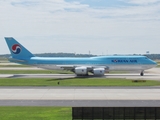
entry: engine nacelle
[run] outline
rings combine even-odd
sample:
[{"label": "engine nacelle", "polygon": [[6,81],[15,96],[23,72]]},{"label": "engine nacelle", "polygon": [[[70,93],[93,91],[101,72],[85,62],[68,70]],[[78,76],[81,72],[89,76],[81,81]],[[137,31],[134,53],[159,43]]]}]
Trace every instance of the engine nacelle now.
[{"label": "engine nacelle", "polygon": [[97,68],[93,69],[93,74],[97,76],[103,76],[105,73],[105,69],[103,68]]},{"label": "engine nacelle", "polygon": [[88,73],[88,72],[86,67],[76,67],[75,70],[75,74],[80,75],[87,75]]}]

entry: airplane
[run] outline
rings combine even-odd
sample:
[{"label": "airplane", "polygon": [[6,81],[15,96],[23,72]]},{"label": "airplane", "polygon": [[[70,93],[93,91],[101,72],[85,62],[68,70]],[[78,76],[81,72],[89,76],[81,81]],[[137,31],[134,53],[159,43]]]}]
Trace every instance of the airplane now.
[{"label": "airplane", "polygon": [[157,63],[150,59],[145,56],[134,56],[136,55],[130,56],[119,56],[115,55],[111,56],[102,56],[83,58],[78,58],[72,57],[74,58],[68,57],[37,57],[35,56],[23,46],[12,37],[5,37],[6,42],[9,48],[11,55],[12,56],[8,58],[10,62],[14,62],[16,63],[29,65],[34,66],[45,69],[54,70],[68,70],[73,72],[78,76],[87,76],[89,72],[90,73],[91,73],[95,76],[102,76],[106,73],[110,71],[117,71],[115,70],[122,71],[136,71],[140,72],[141,77],[142,76],[144,75],[144,71],[146,70],[157,66]]}]

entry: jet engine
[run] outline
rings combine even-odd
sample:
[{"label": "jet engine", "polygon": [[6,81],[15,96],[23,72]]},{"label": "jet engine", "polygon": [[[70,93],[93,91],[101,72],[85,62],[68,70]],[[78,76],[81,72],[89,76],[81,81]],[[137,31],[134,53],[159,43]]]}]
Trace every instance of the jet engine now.
[{"label": "jet engine", "polygon": [[97,76],[103,76],[105,73],[105,69],[103,68],[97,68],[93,69],[93,74]]},{"label": "jet engine", "polygon": [[88,73],[88,72],[86,67],[76,67],[75,70],[75,74],[80,75],[87,75]]}]

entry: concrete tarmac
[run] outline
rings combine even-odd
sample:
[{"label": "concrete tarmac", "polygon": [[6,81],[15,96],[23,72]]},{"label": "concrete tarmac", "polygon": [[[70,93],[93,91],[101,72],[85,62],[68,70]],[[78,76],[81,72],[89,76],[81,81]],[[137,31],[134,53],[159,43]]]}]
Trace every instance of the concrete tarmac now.
[{"label": "concrete tarmac", "polygon": [[[133,74],[107,74],[104,76],[96,77],[98,76],[93,76],[93,75],[85,77],[80,77],[83,78],[94,78],[92,77],[97,78],[95,77],[100,78],[120,78],[135,80],[156,80],[160,81],[160,74],[155,74],[145,73],[145,75],[144,76],[140,76],[137,72],[137,74],[135,73]],[[78,77],[74,74],[0,74],[0,78],[64,78],[62,79],[69,78],[74,78]]]},{"label": "concrete tarmac", "polygon": [[0,87],[0,106],[71,106],[69,107],[77,106],[81,107],[92,106],[98,107],[102,106],[104,107],[123,106],[129,107],[134,106],[148,106],[148,107],[152,106],[160,107],[160,87]]},{"label": "concrete tarmac", "polygon": [[144,87],[136,89],[121,87],[122,88],[111,89],[107,87],[91,87],[93,88],[84,87],[82,90],[82,87],[68,87],[70,88],[64,87],[59,87],[61,88],[55,87],[48,87],[50,88],[44,87],[39,87],[41,88],[35,87],[28,87],[30,88],[24,87],[13,87],[11,88],[0,88],[0,100],[146,100],[160,100],[160,87],[154,87],[156,88],[150,87],[146,87],[144,90]]},{"label": "concrete tarmac", "polygon": [[[153,69],[146,70],[144,74],[144,76],[140,76],[139,74],[141,73],[134,73],[134,72],[123,74],[105,74],[107,75],[100,77],[103,78],[123,78],[128,79],[145,80],[160,80],[160,68],[151,68]],[[73,78],[77,76],[74,74],[0,74],[0,78]],[[9,68],[4,67],[0,68],[0,70],[42,70],[42,69],[34,67],[26,67],[16,68],[18,67],[10,68]],[[88,78],[92,77],[96,77],[92,75],[87,77],[90,77]]]}]

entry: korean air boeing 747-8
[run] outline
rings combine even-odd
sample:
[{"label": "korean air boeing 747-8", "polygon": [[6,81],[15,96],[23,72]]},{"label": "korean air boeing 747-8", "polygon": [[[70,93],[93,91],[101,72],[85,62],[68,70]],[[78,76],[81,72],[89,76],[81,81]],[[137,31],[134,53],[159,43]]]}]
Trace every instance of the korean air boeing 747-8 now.
[{"label": "korean air boeing 747-8", "polygon": [[37,66],[37,67],[46,69],[55,70],[59,69],[64,70],[69,70],[73,72],[77,75],[88,75],[89,72],[96,76],[103,76],[106,72],[114,70],[122,71],[120,70],[127,71],[136,71],[140,72],[140,75],[143,76],[144,74],[144,70],[146,70],[154,67],[157,66],[156,62],[155,62],[148,58],[144,56],[101,56],[95,57],[83,58],[55,57],[36,57],[23,46],[13,38],[11,37],[5,37],[7,44],[11,53],[11,58],[10,56],[9,61],[22,64]]}]

